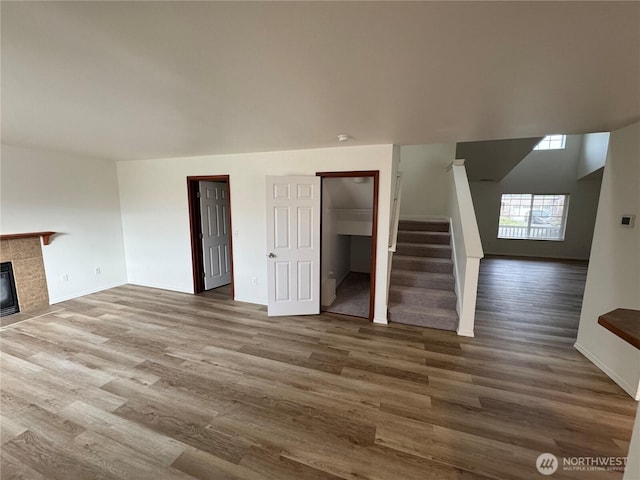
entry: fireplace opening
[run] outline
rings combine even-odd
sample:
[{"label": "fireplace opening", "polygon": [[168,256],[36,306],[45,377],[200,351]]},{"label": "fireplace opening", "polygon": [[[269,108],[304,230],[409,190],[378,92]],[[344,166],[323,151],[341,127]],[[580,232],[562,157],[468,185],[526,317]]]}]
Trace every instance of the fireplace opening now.
[{"label": "fireplace opening", "polygon": [[0,316],[7,316],[19,312],[18,298],[16,293],[15,278],[14,276],[11,262],[5,262],[0,264]]}]

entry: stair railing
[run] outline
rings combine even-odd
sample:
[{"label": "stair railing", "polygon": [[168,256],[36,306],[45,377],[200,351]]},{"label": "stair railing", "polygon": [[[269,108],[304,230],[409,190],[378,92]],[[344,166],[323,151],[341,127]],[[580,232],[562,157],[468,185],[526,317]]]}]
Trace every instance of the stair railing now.
[{"label": "stair railing", "polygon": [[400,214],[401,193],[402,181],[402,176],[401,172],[398,172],[396,178],[393,204],[390,222],[390,231],[388,253],[387,289],[386,293],[388,305],[389,294],[391,282],[391,275],[393,255],[396,251]]},{"label": "stair railing", "polygon": [[449,214],[451,225],[452,256],[454,263],[454,272],[456,291],[458,302],[457,308],[459,317],[458,335],[473,336],[477,290],[480,260],[484,256],[466,170],[464,164],[464,160],[456,159],[449,167],[451,184],[449,204]]},{"label": "stair railing", "polygon": [[400,171],[397,174],[395,186],[394,199],[391,218],[389,246],[389,252],[395,253],[397,245],[397,240],[400,216],[400,208],[402,188],[402,175]]}]

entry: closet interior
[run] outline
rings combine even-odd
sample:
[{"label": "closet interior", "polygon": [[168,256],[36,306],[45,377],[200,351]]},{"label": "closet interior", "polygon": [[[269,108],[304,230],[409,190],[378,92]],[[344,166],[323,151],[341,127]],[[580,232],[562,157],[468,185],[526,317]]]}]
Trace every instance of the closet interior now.
[{"label": "closet interior", "polygon": [[322,179],[322,265],[321,280],[322,290],[321,301],[323,311],[367,318],[369,317],[372,252],[373,211],[374,193],[374,177],[331,177]]}]

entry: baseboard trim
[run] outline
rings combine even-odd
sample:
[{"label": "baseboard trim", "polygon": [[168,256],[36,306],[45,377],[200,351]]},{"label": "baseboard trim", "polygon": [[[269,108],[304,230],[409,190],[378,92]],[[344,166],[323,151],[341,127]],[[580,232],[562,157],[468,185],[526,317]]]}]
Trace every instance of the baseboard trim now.
[{"label": "baseboard trim", "polygon": [[126,282],[122,282],[108,285],[101,287],[80,292],[69,295],[54,298],[50,298],[50,305],[52,305],[77,298],[106,290],[128,284]]},{"label": "baseboard trim", "polygon": [[388,325],[388,323],[389,323],[387,318],[375,318],[374,316],[373,323],[375,324],[384,325]]},{"label": "baseboard trim", "polygon": [[233,301],[238,302],[245,303],[253,305],[267,306],[267,303],[257,302],[257,301],[253,299],[251,300],[236,296],[233,300]]},{"label": "baseboard trim", "polygon": [[640,396],[637,391],[637,386],[631,386],[602,362],[598,357],[583,346],[577,342],[573,345],[579,352],[601,370],[627,393],[637,401],[640,401]]}]

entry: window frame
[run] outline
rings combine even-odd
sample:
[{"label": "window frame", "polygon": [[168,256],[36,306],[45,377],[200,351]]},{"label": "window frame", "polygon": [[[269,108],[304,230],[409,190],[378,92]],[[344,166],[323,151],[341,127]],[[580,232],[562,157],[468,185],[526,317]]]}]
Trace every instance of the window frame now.
[{"label": "window frame", "polygon": [[[538,143],[533,149],[535,151],[545,151],[564,150],[566,147],[566,140],[567,136],[564,134],[550,134],[541,139]],[[552,142],[558,142],[556,141],[561,140],[561,147],[551,147]]]},{"label": "window frame", "polygon": [[[517,240],[540,241],[545,241],[560,242],[565,241],[568,216],[568,212],[571,194],[567,193],[501,193],[500,200],[500,204],[498,214],[497,240]],[[564,196],[562,215],[560,216],[561,221],[558,238],[547,238],[533,237],[530,235],[531,229],[532,216],[530,212],[527,221],[527,236],[523,237],[508,237],[500,236],[500,229],[507,225],[501,225],[500,223],[503,201],[502,203],[503,197],[509,195],[530,195],[531,199],[529,205],[529,212],[533,211],[536,197]]]}]

